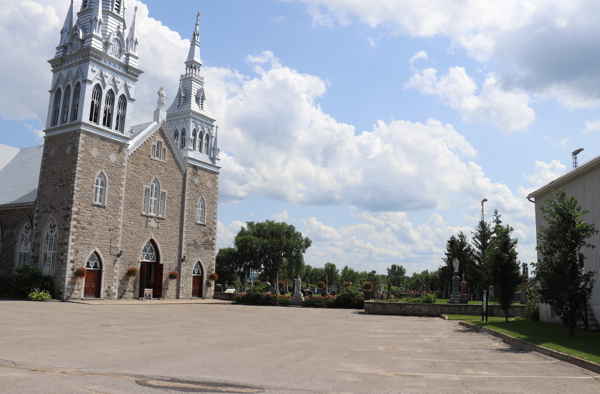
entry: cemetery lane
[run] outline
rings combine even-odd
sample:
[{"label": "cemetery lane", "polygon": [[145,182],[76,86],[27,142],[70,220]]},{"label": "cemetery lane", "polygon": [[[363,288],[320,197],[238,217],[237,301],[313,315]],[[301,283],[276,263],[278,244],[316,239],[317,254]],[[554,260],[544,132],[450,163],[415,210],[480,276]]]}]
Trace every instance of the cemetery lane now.
[{"label": "cemetery lane", "polygon": [[0,393],[134,393],[221,392],[322,393],[555,393],[576,392],[581,394],[600,392],[599,375],[551,358],[510,348],[498,339],[464,329],[455,322],[434,318],[368,315],[356,310],[348,310],[214,304],[174,304],[164,305],[151,301],[145,304],[121,303],[87,305],[71,303],[39,303],[19,301],[0,301]]}]

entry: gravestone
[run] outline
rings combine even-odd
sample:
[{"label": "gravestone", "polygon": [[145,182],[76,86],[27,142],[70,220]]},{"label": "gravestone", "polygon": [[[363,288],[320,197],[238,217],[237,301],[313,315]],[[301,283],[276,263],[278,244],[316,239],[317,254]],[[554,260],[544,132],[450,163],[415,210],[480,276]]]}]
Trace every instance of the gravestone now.
[{"label": "gravestone", "polygon": [[462,276],[462,280],[460,283],[460,303],[468,303],[468,285],[466,281],[465,280],[465,275],[463,272]]},{"label": "gravestone", "polygon": [[459,263],[460,262],[456,259],[453,260],[454,271],[454,275],[452,279],[452,294],[450,299],[447,303],[460,303],[460,295],[459,286],[460,278],[458,275]]},{"label": "gravestone", "polygon": [[490,285],[488,291],[488,295],[489,301],[495,301],[494,288],[494,286],[492,285]]}]

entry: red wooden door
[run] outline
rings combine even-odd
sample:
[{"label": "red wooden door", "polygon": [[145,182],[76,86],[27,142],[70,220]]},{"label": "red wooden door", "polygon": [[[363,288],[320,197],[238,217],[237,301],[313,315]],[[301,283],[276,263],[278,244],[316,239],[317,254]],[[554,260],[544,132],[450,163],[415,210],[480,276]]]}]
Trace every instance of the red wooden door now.
[{"label": "red wooden door", "polygon": [[202,297],[202,292],[203,276],[193,276],[192,289],[192,297]]},{"label": "red wooden door", "polygon": [[93,270],[87,269],[85,276],[84,297],[92,297],[99,298],[100,296],[101,274],[101,270]]},{"label": "red wooden door", "polygon": [[142,298],[144,297],[144,290],[146,286],[146,281],[147,273],[148,263],[142,261],[140,269],[139,284],[139,297]]},{"label": "red wooden door", "polygon": [[154,267],[153,284],[152,289],[153,287],[153,297],[158,298],[162,298],[163,275],[163,265],[158,263],[153,263]]}]

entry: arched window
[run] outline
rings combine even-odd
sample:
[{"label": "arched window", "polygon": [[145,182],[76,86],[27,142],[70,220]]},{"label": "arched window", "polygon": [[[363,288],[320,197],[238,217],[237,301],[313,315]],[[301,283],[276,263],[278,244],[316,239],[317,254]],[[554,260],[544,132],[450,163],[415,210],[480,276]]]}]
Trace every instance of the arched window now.
[{"label": "arched window", "polygon": [[204,149],[204,153],[208,155],[209,153],[209,142],[210,136],[207,132],[205,139],[204,143],[205,143]]},{"label": "arched window", "polygon": [[46,229],[43,240],[42,257],[41,266],[42,264],[42,274],[54,274],[56,259],[57,237],[57,226],[55,221],[51,219],[51,221]]},{"label": "arched window", "polygon": [[55,93],[52,113],[51,126],[55,126],[58,124],[59,118],[60,109],[61,101],[61,90],[59,87]]},{"label": "arched window", "polygon": [[146,262],[155,262],[157,261],[155,249],[151,241],[148,241],[148,242],[145,246],[142,252],[141,261]]},{"label": "arched window", "polygon": [[197,202],[197,206],[196,219],[197,223],[201,223],[203,224],[205,223],[206,209],[205,202],[203,198],[200,198]]},{"label": "arched window", "polygon": [[100,84],[96,84],[93,90],[92,94],[92,98],[90,108],[90,116],[89,120],[94,123],[99,124],[100,105],[102,96],[102,89]]},{"label": "arched window", "polygon": [[202,268],[199,262],[197,262],[194,267],[192,276],[202,276]]},{"label": "arched window", "polygon": [[197,132],[195,128],[192,133],[192,150],[196,150],[197,148]]},{"label": "arched window", "polygon": [[78,111],[79,107],[80,95],[81,86],[79,82],[78,82],[75,87],[73,97],[71,115],[71,121],[75,121],[78,120]]},{"label": "arched window", "polygon": [[82,3],[81,9],[83,10],[84,9],[87,7],[88,0],[83,0]]},{"label": "arched window", "polygon": [[173,136],[174,140],[176,146],[179,146],[179,133],[177,129],[176,129]]},{"label": "arched window", "polygon": [[32,230],[30,222],[26,220],[21,229],[18,240],[17,251],[17,256],[16,267],[22,267],[27,264],[28,260],[31,250],[31,234]]},{"label": "arched window", "polygon": [[184,128],[181,133],[181,148],[185,148],[186,146],[186,142],[187,136],[186,129]]},{"label": "arched window", "polygon": [[156,215],[158,212],[158,204],[160,193],[160,185],[157,179],[154,179],[151,186],[150,193],[150,209],[149,213]]},{"label": "arched window", "polygon": [[200,137],[199,143],[198,146],[198,150],[201,154],[203,152],[204,138],[204,132],[201,132]]},{"label": "arched window", "polygon": [[98,254],[94,251],[89,257],[87,261],[86,262],[85,268],[88,270],[99,270],[101,269],[100,260]]},{"label": "arched window", "polygon": [[126,98],[124,94],[122,94],[119,98],[117,109],[116,121],[115,130],[119,131],[123,133],[124,131],[125,116],[126,114],[127,102]]},{"label": "arched window", "polygon": [[67,86],[63,100],[62,118],[61,121],[62,124],[67,123],[69,118],[69,107],[70,101],[71,89],[70,85],[68,86]]},{"label": "arched window", "polygon": [[109,130],[112,126],[112,121],[114,108],[114,104],[115,98],[113,90],[109,90],[106,96],[105,100],[104,111],[103,122],[103,126],[105,126],[109,128]]},{"label": "arched window", "polygon": [[100,173],[96,178],[94,188],[94,203],[103,205],[105,204],[106,184],[106,179],[104,174]]}]

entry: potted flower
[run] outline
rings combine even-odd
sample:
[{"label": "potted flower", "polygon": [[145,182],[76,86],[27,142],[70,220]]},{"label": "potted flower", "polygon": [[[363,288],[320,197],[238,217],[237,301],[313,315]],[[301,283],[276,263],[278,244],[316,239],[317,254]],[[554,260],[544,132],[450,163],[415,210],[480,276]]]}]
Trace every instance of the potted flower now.
[{"label": "potted flower", "polygon": [[126,273],[128,277],[136,277],[138,272],[138,269],[135,267],[131,267],[133,268],[129,268]]},{"label": "potted flower", "polygon": [[210,273],[208,276],[208,280],[213,281],[214,281],[218,280],[219,276],[218,274],[214,273]]},{"label": "potted flower", "polygon": [[176,271],[171,271],[170,273],[169,271],[168,278],[172,280],[177,279],[178,279],[179,275],[180,274]]},{"label": "potted flower", "polygon": [[280,280],[278,283],[280,292],[280,295],[285,295],[287,291],[286,290],[286,284],[284,280]]},{"label": "potted flower", "polygon": [[320,289],[324,289],[326,285],[324,281],[320,281],[318,282],[317,283],[317,287]]},{"label": "potted flower", "polygon": [[85,277],[86,271],[86,269],[82,267],[77,267],[79,268],[76,268],[73,274],[76,278],[81,278]]},{"label": "potted flower", "polygon": [[368,281],[367,281],[363,283],[362,287],[364,295],[364,300],[367,301],[367,300],[371,300],[372,296],[372,292],[371,291],[373,286],[372,282]]},{"label": "potted flower", "polygon": [[253,285],[255,286],[259,286],[263,283],[259,280],[257,279],[253,281]]},{"label": "potted flower", "polygon": [[347,287],[352,285],[352,282],[347,281],[349,282],[344,282],[344,287]]}]

